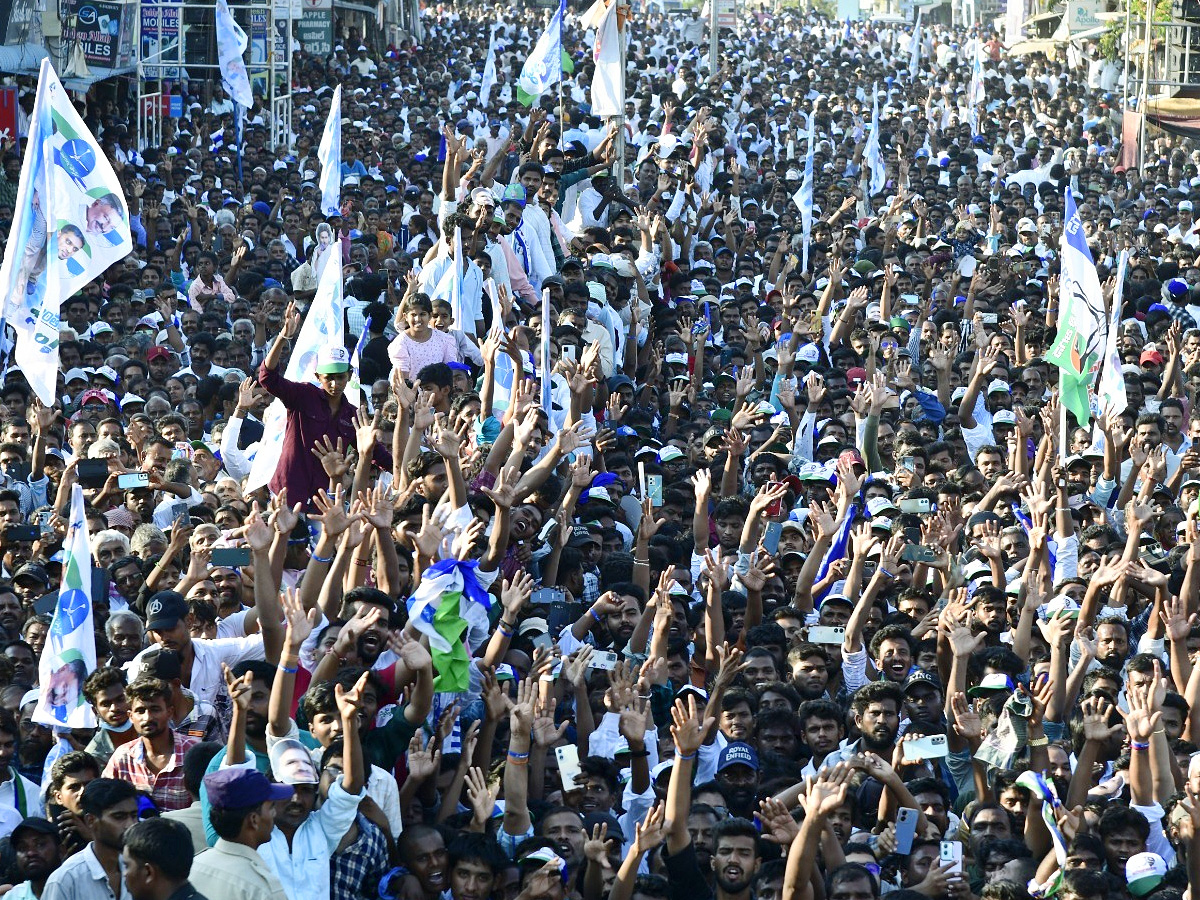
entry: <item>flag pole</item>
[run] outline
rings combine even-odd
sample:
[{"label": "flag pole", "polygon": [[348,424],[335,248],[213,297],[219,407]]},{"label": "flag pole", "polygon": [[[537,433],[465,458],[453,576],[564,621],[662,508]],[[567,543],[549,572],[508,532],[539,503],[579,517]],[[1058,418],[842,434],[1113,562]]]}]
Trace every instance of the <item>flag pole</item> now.
[{"label": "flag pole", "polygon": [[563,65],[563,33],[565,26],[565,3],[560,3],[558,38],[558,63],[560,70],[560,75],[558,81],[558,107],[559,137],[559,150],[565,152],[565,128],[564,105],[564,93],[565,69]]},{"label": "flag pole", "polygon": [[619,113],[616,117],[617,129],[615,140],[613,175],[622,194],[624,190],[625,158],[625,106],[626,48],[624,24],[624,18],[621,13],[623,5],[627,7],[622,0],[613,0],[617,5],[617,26],[621,80],[621,95],[622,103]]}]

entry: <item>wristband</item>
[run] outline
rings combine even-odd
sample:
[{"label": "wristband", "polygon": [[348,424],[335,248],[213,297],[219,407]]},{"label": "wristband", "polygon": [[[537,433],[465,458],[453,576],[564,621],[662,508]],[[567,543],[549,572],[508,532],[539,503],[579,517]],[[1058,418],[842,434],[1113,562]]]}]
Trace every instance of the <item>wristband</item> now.
[{"label": "wristband", "polygon": [[1029,739],[1028,742],[1028,746],[1033,747],[1042,747],[1048,745],[1049,741],[1048,737],[1042,736],[1044,737]]},{"label": "wristband", "polygon": [[644,749],[640,751],[630,751],[628,754],[630,758],[637,759],[644,758],[648,758],[650,754],[648,750]]},{"label": "wristband", "polygon": [[698,754],[698,751],[689,755],[681,754],[677,754],[676,757],[677,760],[690,760],[696,758]]},{"label": "wristband", "polygon": [[892,573],[882,567],[879,567],[878,572],[890,580],[894,580],[896,576]]},{"label": "wristband", "polygon": [[593,608],[589,608],[589,613],[597,623],[602,624],[602,620],[600,616],[596,612]]},{"label": "wristband", "polygon": [[328,557],[320,557],[315,552],[311,554],[311,560],[316,562],[321,563],[327,564],[332,562],[334,558],[332,555]]},{"label": "wristband", "polygon": [[281,662],[277,668],[281,671],[287,674],[296,674],[298,670],[297,667],[287,667]]},{"label": "wristband", "polygon": [[1135,741],[1131,741],[1130,745],[1132,751],[1145,751],[1149,749],[1149,743],[1139,743]]}]

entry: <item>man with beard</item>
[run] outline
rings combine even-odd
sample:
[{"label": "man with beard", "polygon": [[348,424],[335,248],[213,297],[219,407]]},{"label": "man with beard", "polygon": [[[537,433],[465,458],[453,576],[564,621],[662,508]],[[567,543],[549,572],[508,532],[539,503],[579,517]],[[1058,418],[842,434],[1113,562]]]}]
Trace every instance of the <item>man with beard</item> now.
[{"label": "man with beard", "polygon": [[900,715],[904,699],[903,691],[898,685],[885,681],[867,684],[854,694],[851,705],[856,725],[860,732],[860,739],[845,749],[852,752],[863,751],[876,753],[886,758],[891,758],[899,731]]},{"label": "man with beard", "polygon": [[1129,629],[1126,621],[1114,615],[1099,620],[1095,628],[1097,655],[1097,661],[1103,666],[1119,672],[1123,670],[1130,651]]},{"label": "man with beard", "polygon": [[41,896],[42,900],[79,900],[103,896],[102,889],[107,887],[110,897],[125,897],[123,878],[124,870],[122,851],[125,833],[138,819],[138,790],[131,783],[109,778],[102,778],[91,781],[84,790],[81,800],[85,824],[93,839],[83,850],[71,857],[49,876]]},{"label": "man with beard", "polygon": [[[223,665],[233,667],[250,660],[262,660],[269,656],[277,659],[282,643],[282,615],[270,568],[269,558],[255,550],[255,603],[260,615],[261,634],[238,638],[213,639],[193,638],[187,625],[189,610],[187,600],[176,591],[161,591],[152,596],[147,605],[147,632],[156,646],[179,651],[182,669],[181,681],[201,702],[213,704],[219,691]],[[146,650],[128,665],[138,666]]]},{"label": "man with beard", "polygon": [[844,732],[842,711],[829,700],[808,700],[801,705],[797,714],[801,738],[811,755],[803,770],[804,777],[813,777],[822,770],[842,760],[847,755],[839,749]]},{"label": "man with beard", "polygon": [[974,617],[981,627],[985,636],[984,641],[987,646],[993,647],[1001,645],[1001,635],[1008,630],[1007,597],[1002,589],[991,585],[982,585],[975,591]]},{"label": "man with beard", "polygon": [[[723,789],[730,813],[736,817],[750,818],[754,812],[758,786],[759,764],[757,754],[749,744],[742,742],[732,742],[725,747],[719,758],[715,780]],[[719,878],[721,869],[717,868]]]},{"label": "man with beard", "polygon": [[47,879],[61,865],[61,843],[57,827],[45,819],[33,817],[27,819],[15,828],[10,837],[10,844],[15,854],[17,871],[22,880],[5,896],[14,900],[37,900],[42,896]]},{"label": "man with beard", "polygon": [[171,728],[172,696],[170,685],[158,678],[144,677],[125,688],[130,707],[130,714],[139,739],[119,746],[110,758],[104,771],[105,777],[122,779],[149,793],[160,810],[168,811],[181,809],[191,805],[192,799],[183,784],[183,756],[198,740]]},{"label": "man with beard", "polygon": [[621,650],[627,646],[642,615],[642,609],[637,598],[632,595],[620,595],[613,591],[607,591],[599,596],[595,601],[559,640],[559,646],[564,654],[573,653],[591,634],[596,645]]},{"label": "man with beard", "polygon": [[816,644],[802,644],[788,653],[788,660],[791,670],[791,682],[804,700],[829,699],[827,691],[831,663],[824,648]]}]

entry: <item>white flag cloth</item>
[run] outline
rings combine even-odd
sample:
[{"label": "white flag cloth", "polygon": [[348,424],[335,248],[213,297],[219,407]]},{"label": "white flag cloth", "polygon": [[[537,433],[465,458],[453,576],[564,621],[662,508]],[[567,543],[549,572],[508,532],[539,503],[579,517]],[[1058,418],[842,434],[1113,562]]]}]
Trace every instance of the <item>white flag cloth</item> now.
[{"label": "white flag cloth", "polygon": [[537,42],[531,54],[526,60],[518,78],[518,86],[528,94],[536,97],[546,92],[561,79],[562,73],[562,23],[565,13],[566,0],[561,1],[546,30]]},{"label": "white flag cloth", "polygon": [[971,80],[968,93],[968,116],[973,136],[979,136],[979,106],[985,102],[986,97],[983,76],[982,55],[981,57],[982,47],[976,46]]},{"label": "white flag cloth", "polygon": [[1122,250],[1119,255],[1115,288],[1108,320],[1103,368],[1097,391],[1100,413],[1108,412],[1119,413],[1125,410],[1128,406],[1124,377],[1121,370],[1122,362],[1118,346],[1118,341],[1123,299],[1123,291],[1129,256],[1129,250]]},{"label": "white flag cloth", "polygon": [[119,179],[94,137],[81,119],[48,60],[43,60],[21,169],[13,217],[0,274],[5,299],[3,317],[16,332],[15,360],[40,400],[47,405],[54,404],[59,361],[60,304],[133,250],[126,203]]},{"label": "white flag cloth", "polygon": [[803,239],[804,255],[802,271],[809,271],[809,248],[812,243],[812,178],[812,164],[817,136],[817,116],[815,108],[808,113],[808,147],[804,152],[804,175],[800,185],[800,190],[796,192],[798,198],[796,204],[800,210],[800,233]]},{"label": "white flag cloth", "polygon": [[34,722],[65,728],[95,728],[96,718],[83,693],[84,681],[97,667],[92,598],[92,572],[89,539],[82,488],[77,483],[72,489],[68,531],[63,546],[63,574],[55,610],[39,665],[39,700],[33,715]]},{"label": "white flag cloth", "polygon": [[910,82],[915,80],[921,56],[921,52],[922,32],[920,19],[922,10],[918,9],[917,18],[910,47],[909,70],[909,78]]},{"label": "white flag cloth", "polygon": [[[344,345],[344,311],[341,245],[336,239],[326,251],[328,259],[318,283],[316,294],[297,336],[284,375],[289,380],[305,384],[315,376],[318,355],[323,347]],[[281,454],[286,427],[287,410],[279,399],[274,399],[263,417],[263,434],[253,459],[246,489],[249,493],[268,484],[273,476]]]},{"label": "white flag cloth", "polygon": [[226,0],[217,0],[216,13],[216,35],[219,61],[221,69],[222,85],[234,101],[244,108],[248,108],[254,103],[249,78],[244,59],[244,54],[248,45],[248,37],[233,17]]},{"label": "white flag cloth", "polygon": [[868,163],[870,171],[869,191],[871,195],[878,194],[886,187],[886,167],[882,159],[879,135],[879,105],[877,83],[872,88],[872,107],[871,130],[867,143],[864,155]]},{"label": "white flag cloth", "polygon": [[321,166],[319,184],[322,195],[321,206],[322,214],[327,216],[340,215],[341,159],[341,88],[339,84],[334,90],[329,113],[318,148],[318,156]]},{"label": "white flag cloth", "polygon": [[491,31],[490,39],[479,91],[480,106],[487,110],[491,92],[497,80],[496,46],[495,27]]},{"label": "white flag cloth", "polygon": [[621,62],[622,53],[620,43],[624,37],[619,27],[618,0],[611,0],[597,29],[593,54],[595,69],[591,86],[592,114],[599,117],[623,115],[625,104],[625,94],[624,73]]}]

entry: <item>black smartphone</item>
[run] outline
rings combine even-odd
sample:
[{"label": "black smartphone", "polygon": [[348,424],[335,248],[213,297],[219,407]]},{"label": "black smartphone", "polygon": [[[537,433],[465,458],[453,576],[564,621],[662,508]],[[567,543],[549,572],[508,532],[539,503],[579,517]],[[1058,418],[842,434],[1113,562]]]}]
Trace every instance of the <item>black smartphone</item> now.
[{"label": "black smartphone", "polygon": [[5,541],[10,543],[31,542],[39,540],[42,535],[41,528],[34,525],[15,525],[7,527],[4,531],[4,535]]},{"label": "black smartphone", "polygon": [[109,468],[107,460],[101,459],[81,459],[76,467],[78,484],[85,488],[102,488],[106,483],[109,473]]}]

